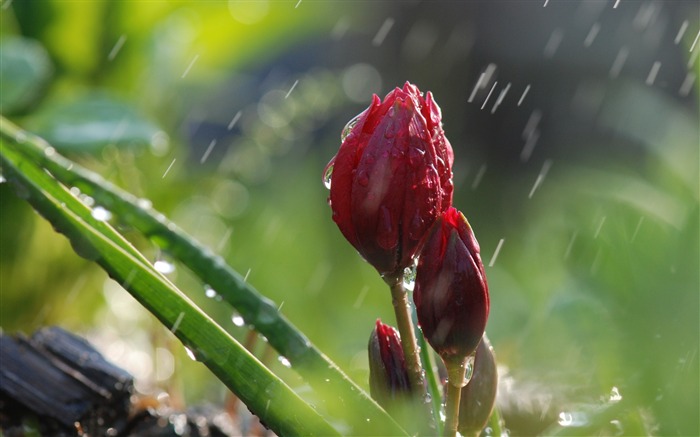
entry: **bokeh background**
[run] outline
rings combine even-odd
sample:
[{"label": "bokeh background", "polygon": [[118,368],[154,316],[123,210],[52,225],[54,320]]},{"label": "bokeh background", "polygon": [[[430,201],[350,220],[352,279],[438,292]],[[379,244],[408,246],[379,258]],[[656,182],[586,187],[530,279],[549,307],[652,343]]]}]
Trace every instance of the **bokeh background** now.
[{"label": "bokeh background", "polygon": [[[389,293],[381,280],[342,237],[332,221],[320,173],[338,148],[342,126],[367,106],[373,93],[381,96],[408,80],[433,93],[443,112],[444,129],[455,151],[455,205],[467,215],[479,239],[491,290],[492,310],[487,329],[501,366],[500,404],[512,435],[540,433],[552,424],[587,423],[596,409],[621,399],[626,409],[594,426],[605,435],[698,435],[699,427],[698,353],[700,324],[698,69],[700,6],[696,1],[470,1],[461,2],[245,1],[169,2],[4,0],[0,9],[1,109],[4,116],[46,137],[62,153],[101,174],[154,206],[226,259],[353,378],[367,385],[366,344],[375,319],[394,323]],[[223,403],[226,390],[123,290],[96,266],[74,254],[68,243],[7,186],[0,184],[0,325],[6,334],[56,324],[87,336],[110,358],[135,374],[141,392],[168,391],[180,404]],[[236,316],[185,269],[127,228],[120,229],[187,293],[242,341],[248,330],[236,323]],[[256,352],[303,394],[305,386],[259,342]]]}]

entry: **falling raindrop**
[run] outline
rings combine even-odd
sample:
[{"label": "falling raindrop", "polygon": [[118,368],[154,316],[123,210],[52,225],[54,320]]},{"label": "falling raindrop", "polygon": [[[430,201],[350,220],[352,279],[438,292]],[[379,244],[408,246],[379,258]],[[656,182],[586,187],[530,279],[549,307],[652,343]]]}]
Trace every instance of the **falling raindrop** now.
[{"label": "falling raindrop", "polygon": [[241,327],[245,325],[245,321],[243,317],[238,314],[234,313],[234,314],[231,319],[234,325],[238,327]]},{"label": "falling raindrop", "polygon": [[405,267],[403,274],[403,285],[405,289],[409,291],[413,291],[415,286],[416,272],[416,262],[410,267]]},{"label": "falling raindrop", "polygon": [[164,260],[156,260],[154,263],[154,268],[159,272],[163,274],[169,274],[174,272],[175,270],[175,266],[174,264]]},{"label": "falling raindrop", "polygon": [[380,46],[383,42],[394,24],[394,19],[389,16],[384,22],[373,39],[371,44],[376,47]]},{"label": "falling raindrop", "polygon": [[324,171],[323,178],[323,183],[326,188],[330,190],[331,188],[331,182],[334,165],[335,157],[327,164],[327,165]]},{"label": "falling raindrop", "polygon": [[291,368],[291,364],[289,360],[285,357],[280,355],[278,358],[278,360],[284,367]]},{"label": "falling raindrop", "polygon": [[112,213],[104,208],[100,206],[98,206],[93,209],[91,214],[93,218],[94,218],[99,221],[106,221],[112,218]]}]

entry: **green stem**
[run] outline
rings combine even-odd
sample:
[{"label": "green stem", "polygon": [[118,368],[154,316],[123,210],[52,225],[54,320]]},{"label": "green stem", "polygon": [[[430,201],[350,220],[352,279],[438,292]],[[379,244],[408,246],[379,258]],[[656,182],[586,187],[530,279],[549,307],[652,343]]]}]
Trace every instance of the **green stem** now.
[{"label": "green stem", "polygon": [[403,285],[403,282],[399,279],[390,285],[394,310],[398,329],[401,337],[401,341],[412,392],[417,396],[424,398],[426,393],[423,374],[418,350],[416,337],[411,317],[408,295]]},{"label": "green stem", "polygon": [[445,361],[448,374],[448,382],[446,388],[445,410],[446,420],[443,435],[449,437],[455,437],[457,433],[459,421],[459,408],[461,396],[461,391],[465,384],[466,367],[467,359],[460,361]]},{"label": "green stem", "polygon": [[426,402],[427,392],[417,341],[411,314],[411,308],[408,298],[408,294],[403,284],[402,276],[387,282],[391,290],[392,300],[406,365],[413,399],[422,418],[418,421],[421,434],[434,434],[436,425],[434,421],[430,402]]}]

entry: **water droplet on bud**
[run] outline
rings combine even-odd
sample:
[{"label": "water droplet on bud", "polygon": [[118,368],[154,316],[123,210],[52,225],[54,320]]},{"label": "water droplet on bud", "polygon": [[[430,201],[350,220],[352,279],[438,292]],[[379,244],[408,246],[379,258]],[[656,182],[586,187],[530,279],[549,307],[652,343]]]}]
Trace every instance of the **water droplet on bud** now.
[{"label": "water droplet on bud", "polygon": [[410,267],[405,267],[403,274],[403,284],[404,288],[408,291],[413,291],[415,287],[416,271],[416,265],[415,263]]},{"label": "water droplet on bud", "polygon": [[335,158],[334,156],[329,163],[327,165],[324,170],[323,179],[323,183],[326,188],[330,190],[331,188],[331,182],[333,170],[334,166]]},{"label": "water droplet on bud", "polygon": [[366,172],[363,172],[358,178],[357,180],[359,185],[366,187],[369,185],[369,177]]},{"label": "water droplet on bud", "polygon": [[358,122],[360,117],[362,116],[364,112],[359,114],[350,120],[343,129],[341,133],[341,142],[344,142],[347,137],[349,136],[352,131],[352,130]]},{"label": "water droplet on bud", "polygon": [[238,327],[241,327],[245,325],[245,321],[243,317],[239,315],[234,313],[234,314],[231,319],[233,324]]}]

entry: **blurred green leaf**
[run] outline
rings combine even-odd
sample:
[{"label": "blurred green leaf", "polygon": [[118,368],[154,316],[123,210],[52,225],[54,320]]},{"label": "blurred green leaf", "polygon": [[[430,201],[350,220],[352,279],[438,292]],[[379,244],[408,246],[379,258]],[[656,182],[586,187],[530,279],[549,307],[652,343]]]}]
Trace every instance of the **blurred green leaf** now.
[{"label": "blurred green leaf", "polygon": [[208,367],[256,414],[279,435],[336,435],[337,431],[332,427],[309,405],[300,398],[281,380],[273,374],[241,345],[205,314],[179,290],[152,267],[149,262],[95,213],[97,209],[91,209],[84,205],[39,166],[21,155],[16,135],[0,139],[0,160],[7,178],[16,188],[21,197],[26,198],[30,204],[60,232],[67,236],[78,254],[99,264],[180,339],[192,351],[196,358]]},{"label": "blurred green leaf", "polygon": [[93,92],[82,96],[78,99],[66,102],[54,102],[41,108],[26,121],[29,128],[45,138],[59,150],[95,152],[109,145],[121,147],[140,147],[149,146],[160,131],[158,126],[148,121],[133,107],[110,96],[99,92]]},{"label": "blurred green leaf", "polygon": [[40,98],[53,72],[53,67],[47,52],[40,43],[26,38],[16,37],[5,37],[0,42],[0,113],[7,115],[15,114],[26,109]]}]

